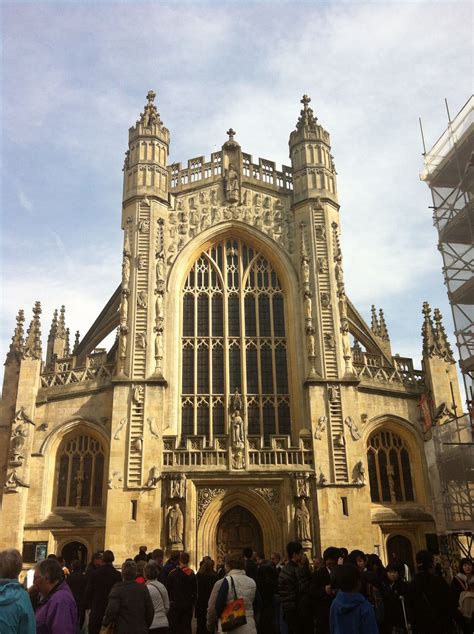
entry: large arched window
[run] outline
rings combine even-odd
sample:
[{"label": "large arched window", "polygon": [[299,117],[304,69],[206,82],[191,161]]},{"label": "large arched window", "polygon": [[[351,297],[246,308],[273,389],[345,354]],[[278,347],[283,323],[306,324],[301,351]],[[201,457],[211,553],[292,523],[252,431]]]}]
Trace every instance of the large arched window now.
[{"label": "large arched window", "polygon": [[67,437],[62,443],[58,451],[56,464],[57,482],[56,507],[98,507],[102,506],[104,476],[104,450],[100,442],[91,436],[80,432],[75,435]]},{"label": "large arched window", "polygon": [[373,502],[385,502],[392,503],[408,501],[414,501],[414,493],[408,447],[405,441],[394,432],[382,430],[372,435],[369,440],[367,453],[371,498]]},{"label": "large arched window", "polygon": [[181,421],[182,439],[195,434],[206,436],[209,442],[214,436],[226,433],[230,395],[237,390],[241,393],[248,424],[248,434],[262,436],[267,444],[271,434],[290,434],[290,411],[283,293],[276,273],[265,258],[253,248],[238,240],[227,239],[213,246],[201,254],[190,270],[183,288]]}]

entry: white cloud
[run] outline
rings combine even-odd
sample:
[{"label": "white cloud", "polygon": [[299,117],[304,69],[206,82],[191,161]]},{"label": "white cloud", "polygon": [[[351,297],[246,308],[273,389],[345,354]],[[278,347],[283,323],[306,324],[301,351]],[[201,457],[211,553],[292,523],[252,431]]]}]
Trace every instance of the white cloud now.
[{"label": "white cloud", "polygon": [[31,200],[26,194],[22,189],[18,190],[18,198],[20,206],[26,211],[30,214],[32,214],[33,210],[33,204]]}]

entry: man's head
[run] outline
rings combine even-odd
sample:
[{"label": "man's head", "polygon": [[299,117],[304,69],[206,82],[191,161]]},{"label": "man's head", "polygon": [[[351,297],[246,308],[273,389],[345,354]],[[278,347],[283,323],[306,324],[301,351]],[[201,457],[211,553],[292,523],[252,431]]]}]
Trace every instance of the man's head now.
[{"label": "man's head", "polygon": [[139,552],[144,553],[146,554],[147,552],[147,546],[145,545],[143,545],[139,547]]},{"label": "man's head", "polygon": [[160,569],[158,565],[154,559],[151,559],[147,564],[146,562],[145,571],[144,569],[145,576],[147,580],[157,580],[160,572]]},{"label": "man's head", "polygon": [[115,556],[114,558],[114,553],[110,550],[105,550],[102,557],[103,562],[107,564],[111,564],[114,562]]},{"label": "man's head", "polygon": [[274,566],[276,566],[280,563],[281,559],[281,557],[280,553],[274,552],[271,555],[271,561]]},{"label": "man's head", "polygon": [[348,562],[356,566],[361,571],[365,570],[367,561],[367,557],[362,550],[352,550],[348,557]]},{"label": "man's head", "polygon": [[92,565],[96,567],[102,566],[104,564],[103,557],[103,553],[101,552],[97,552],[93,554],[92,559]]},{"label": "man's head", "polygon": [[288,557],[288,559],[298,563],[301,561],[303,550],[301,543],[296,541],[288,543],[286,548]]},{"label": "man's head", "polygon": [[81,572],[82,567],[80,561],[76,559],[71,562],[70,567],[73,572]]},{"label": "man's head", "polygon": [[399,580],[400,576],[400,570],[399,566],[396,563],[392,563],[387,566],[386,571],[387,576],[390,583],[393,583]]},{"label": "man's head", "polygon": [[161,566],[163,562],[164,556],[164,551],[161,549],[154,549],[152,553],[152,560],[156,562],[157,564]]},{"label": "man's head", "polygon": [[137,574],[137,567],[136,563],[132,560],[126,560],[122,565],[121,572],[123,581],[126,582],[135,581]]},{"label": "man's head", "polygon": [[323,554],[323,558],[325,566],[331,571],[337,564],[338,560],[341,556],[341,552],[339,548],[333,547],[328,547]]},{"label": "man's head", "polygon": [[432,555],[429,551],[425,550],[421,550],[416,553],[416,560],[417,568],[421,571],[428,571],[433,569],[434,560]]},{"label": "man's head", "polygon": [[337,566],[335,574],[335,586],[342,591],[350,593],[357,592],[360,588],[360,580],[361,572],[357,567],[351,564],[342,564],[344,565]]},{"label": "man's head", "polygon": [[178,551],[173,551],[170,556],[170,561],[175,564],[179,564],[178,563],[180,559],[180,552]]},{"label": "man's head", "polygon": [[252,548],[248,547],[247,547],[243,549],[243,556],[247,559],[252,559],[253,553],[253,552]]},{"label": "man's head", "polygon": [[0,552],[0,578],[9,579],[17,579],[22,569],[22,558],[20,552],[15,549],[7,549]]},{"label": "man's head", "polygon": [[324,561],[322,557],[321,557],[318,556],[313,558],[313,566],[314,570],[318,570],[324,567]]},{"label": "man's head", "polygon": [[40,593],[45,596],[59,583],[64,580],[64,574],[60,565],[56,559],[48,559],[48,558],[37,564],[34,575],[34,588]]},{"label": "man's head", "polygon": [[245,570],[245,563],[243,554],[237,552],[234,553],[230,553],[226,554],[224,559],[225,565],[226,570],[228,571],[236,569],[237,570]]},{"label": "man's head", "polygon": [[259,565],[265,562],[265,557],[263,551],[258,551],[256,555],[256,561],[258,565]]},{"label": "man's head", "polygon": [[187,567],[189,565],[190,559],[190,554],[187,552],[181,552],[179,561],[181,566],[183,567]]}]

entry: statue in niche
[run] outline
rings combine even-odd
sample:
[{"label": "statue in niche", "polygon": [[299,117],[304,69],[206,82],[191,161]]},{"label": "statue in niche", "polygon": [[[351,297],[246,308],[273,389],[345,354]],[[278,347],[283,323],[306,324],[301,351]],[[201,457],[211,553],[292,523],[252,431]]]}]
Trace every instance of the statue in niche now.
[{"label": "statue in niche", "polygon": [[314,436],[316,440],[321,440],[322,436],[322,433],[326,430],[327,420],[327,416],[323,415],[319,417],[317,425]]},{"label": "statue in niche", "polygon": [[156,308],[156,319],[158,320],[162,320],[164,315],[164,311],[163,306],[164,302],[164,298],[162,293],[155,291],[156,295],[155,310]]},{"label": "statue in niche", "polygon": [[206,204],[208,199],[207,197],[207,193],[204,191],[203,191],[199,193],[199,201],[202,205]]},{"label": "statue in niche", "polygon": [[189,233],[190,237],[195,237],[199,222],[197,215],[197,213],[195,207],[191,207],[191,210],[189,214]]},{"label": "statue in niche", "polygon": [[330,305],[330,297],[328,293],[326,292],[321,292],[320,296],[321,300],[321,304],[323,308],[328,308]]},{"label": "statue in niche", "polygon": [[270,227],[272,223],[272,217],[271,210],[267,208],[264,213],[263,216],[263,220],[264,224],[268,227]]},{"label": "statue in niche", "polygon": [[212,219],[212,224],[216,224],[222,220],[222,211],[220,207],[213,207],[212,212],[211,221]]},{"label": "statue in niche", "polygon": [[195,197],[190,197],[188,200],[188,208],[194,210],[196,209]]},{"label": "statue in niche", "polygon": [[310,518],[310,514],[305,502],[304,498],[298,498],[296,504],[295,516],[296,528],[296,536],[298,541],[305,542],[311,541]]},{"label": "statue in niche", "polygon": [[316,237],[319,240],[325,240],[326,236],[326,233],[324,225],[316,225],[315,229]]},{"label": "statue in niche", "polygon": [[156,255],[157,260],[156,265],[156,276],[157,280],[164,280],[165,278],[165,258],[164,253],[161,249]]},{"label": "statue in niche", "polygon": [[145,389],[143,385],[136,385],[133,389],[133,401],[137,404],[142,402],[144,395],[144,393]]},{"label": "statue in niche", "polygon": [[245,465],[245,461],[244,456],[242,449],[237,449],[237,450],[233,452],[232,459],[232,467],[237,470],[239,470],[244,469]]},{"label": "statue in niche", "polygon": [[159,434],[156,426],[156,422],[154,417],[148,417],[147,420],[150,432],[150,433],[154,438],[159,439]]},{"label": "statue in niche", "polygon": [[137,344],[140,348],[145,349],[146,349],[147,342],[146,337],[146,332],[137,332],[136,337],[137,335]]},{"label": "statue in niche", "polygon": [[126,324],[128,315],[128,292],[124,289],[123,293],[122,291],[122,296],[120,308],[120,322],[122,325]]},{"label": "statue in niche", "polygon": [[334,402],[337,400],[338,394],[338,387],[335,385],[329,385],[327,389],[328,395],[328,399],[330,402]]},{"label": "statue in niche", "polygon": [[141,453],[143,448],[143,440],[141,437],[137,437],[139,438],[136,438],[132,441],[131,446],[132,451],[136,452],[137,453]]},{"label": "statue in niche", "polygon": [[312,317],[312,302],[311,295],[309,292],[305,293],[304,305],[305,309],[305,317],[306,321],[311,321]]},{"label": "statue in niche", "polygon": [[327,258],[323,256],[321,256],[317,258],[318,268],[319,272],[322,273],[326,273],[327,271]]},{"label": "statue in niche", "polygon": [[12,466],[21,466],[25,458],[24,453],[24,447],[28,433],[28,429],[26,425],[20,424],[15,428],[11,437],[10,446],[10,450],[9,461]]},{"label": "statue in niche", "polygon": [[353,480],[354,484],[360,485],[364,485],[365,483],[365,468],[363,463],[360,459],[355,465],[353,471]]},{"label": "statue in niche", "polygon": [[314,335],[311,332],[307,337],[307,349],[308,357],[313,358],[316,356],[316,352],[315,339]]},{"label": "statue in niche", "polygon": [[324,340],[327,348],[332,349],[335,347],[335,340],[333,335],[331,334],[333,333],[326,333],[324,336]]},{"label": "statue in niche", "polygon": [[295,476],[295,497],[300,498],[308,498],[309,496],[308,477],[300,474],[299,476]]},{"label": "statue in niche", "polygon": [[158,329],[156,332],[155,343],[155,359],[162,359],[163,355],[163,333],[162,329]]},{"label": "statue in niche", "polygon": [[259,209],[257,209],[257,210],[254,221],[255,227],[258,229],[262,229],[263,227],[263,219]]},{"label": "statue in niche", "polygon": [[226,192],[226,199],[230,202],[236,202],[238,199],[239,177],[238,173],[232,163],[230,163],[228,168],[225,182]]},{"label": "statue in niche", "polygon": [[254,206],[256,207],[260,207],[261,205],[261,197],[260,193],[256,193],[254,197]]},{"label": "statue in niche", "polygon": [[208,206],[201,209],[201,213],[200,228],[202,230],[206,228],[209,224],[210,215]]},{"label": "statue in niche", "polygon": [[168,523],[169,539],[170,543],[174,546],[182,546],[183,540],[184,518],[178,502],[175,502],[174,505],[169,508],[168,515]]},{"label": "statue in niche", "polygon": [[242,447],[244,443],[244,427],[243,420],[238,409],[232,413],[231,419],[232,437],[232,445],[235,447]]},{"label": "statue in niche", "polygon": [[271,198],[268,196],[267,195],[264,199],[263,203],[263,207],[266,209],[270,209],[271,207]]},{"label": "statue in niche", "polygon": [[307,256],[303,256],[302,259],[301,264],[302,278],[303,284],[305,287],[309,287],[310,273],[309,260]]},{"label": "statue in niche", "polygon": [[242,198],[242,204],[243,206],[247,206],[248,204],[248,190],[244,190]]},{"label": "statue in niche", "polygon": [[210,199],[211,205],[217,205],[218,203],[217,191],[214,189],[212,189],[210,193]]},{"label": "statue in niche", "polygon": [[238,389],[239,388],[236,388],[233,394],[230,398],[230,408],[231,412],[237,412],[235,411],[241,412],[243,406],[242,397]]}]

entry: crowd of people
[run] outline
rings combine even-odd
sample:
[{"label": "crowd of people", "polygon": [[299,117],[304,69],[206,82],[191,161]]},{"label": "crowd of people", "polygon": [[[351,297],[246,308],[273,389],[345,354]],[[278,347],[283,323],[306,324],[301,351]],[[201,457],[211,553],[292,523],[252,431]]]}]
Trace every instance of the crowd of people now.
[{"label": "crowd of people", "polygon": [[462,559],[457,573],[450,585],[435,571],[433,556],[425,550],[416,554],[417,571],[410,581],[408,565],[396,560],[385,568],[377,555],[330,546],[310,563],[300,542],[289,542],[284,561],[277,552],[269,559],[247,547],[240,553],[229,553],[218,567],[209,556],[204,557],[196,574],[190,566],[190,557],[188,552],[173,553],[165,562],[163,549],[156,549],[149,553],[144,545],[135,557],[124,560],[119,573],[114,564],[114,553],[109,550],[95,554],[84,572],[79,561],[73,561],[68,568],[61,558],[51,554],[29,571],[23,585],[17,581],[23,566],[20,553],[13,548],[0,552],[0,634],[192,634],[206,634],[225,631],[246,634],[471,634],[474,630],[474,566],[470,559]]}]

